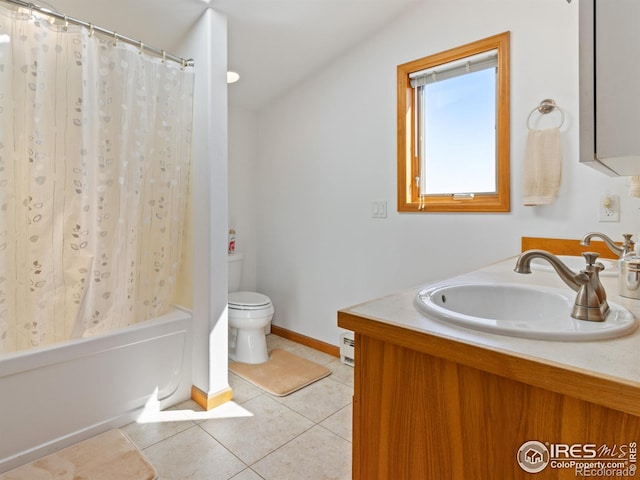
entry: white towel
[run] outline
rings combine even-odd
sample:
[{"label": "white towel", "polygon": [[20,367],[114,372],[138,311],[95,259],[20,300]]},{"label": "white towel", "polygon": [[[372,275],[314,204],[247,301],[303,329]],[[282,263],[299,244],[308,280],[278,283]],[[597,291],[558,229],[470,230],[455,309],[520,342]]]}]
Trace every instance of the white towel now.
[{"label": "white towel", "polygon": [[630,178],[630,182],[629,195],[633,197],[640,197],[640,176],[631,176]]},{"label": "white towel", "polygon": [[529,129],[523,166],[523,206],[547,205],[553,203],[557,195],[560,185],[562,169],[562,155],[559,127],[541,130]]}]

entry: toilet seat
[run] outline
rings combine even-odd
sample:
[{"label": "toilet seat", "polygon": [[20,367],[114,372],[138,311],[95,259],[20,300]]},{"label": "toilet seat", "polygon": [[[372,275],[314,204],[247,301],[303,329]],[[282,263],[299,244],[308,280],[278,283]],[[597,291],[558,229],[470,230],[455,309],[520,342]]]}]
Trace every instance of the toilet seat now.
[{"label": "toilet seat", "polygon": [[238,310],[262,310],[271,307],[271,301],[268,296],[255,292],[239,291],[241,292],[233,292],[228,294],[228,303],[229,309]]}]

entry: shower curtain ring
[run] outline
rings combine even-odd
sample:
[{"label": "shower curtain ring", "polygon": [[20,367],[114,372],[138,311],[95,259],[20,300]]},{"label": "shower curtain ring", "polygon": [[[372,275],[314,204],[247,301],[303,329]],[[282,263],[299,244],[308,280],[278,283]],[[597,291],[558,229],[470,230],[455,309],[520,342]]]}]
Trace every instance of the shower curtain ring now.
[{"label": "shower curtain ring", "polygon": [[114,32],[113,35],[113,45],[116,46],[117,46],[118,42],[118,36],[117,32]]},{"label": "shower curtain ring", "polygon": [[68,31],[68,27],[69,23],[68,21],[68,17],[65,13],[64,18],[64,22],[63,31]]},{"label": "shower curtain ring", "polygon": [[143,54],[144,45],[142,41],[140,41],[139,44],[139,54]]},{"label": "shower curtain ring", "polygon": [[90,23],[89,26],[89,37],[92,37],[94,33],[94,27],[92,23]]},{"label": "shower curtain ring", "polygon": [[164,50],[162,50],[162,63],[164,64],[166,61],[166,51]]}]

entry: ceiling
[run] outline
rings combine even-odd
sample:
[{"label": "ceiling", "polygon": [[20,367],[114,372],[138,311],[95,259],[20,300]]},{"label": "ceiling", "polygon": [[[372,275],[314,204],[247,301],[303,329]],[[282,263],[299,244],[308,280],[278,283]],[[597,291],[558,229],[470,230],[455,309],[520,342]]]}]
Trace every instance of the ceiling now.
[{"label": "ceiling", "polygon": [[147,44],[170,51],[172,45],[176,45],[206,8],[212,8],[228,16],[228,67],[241,75],[240,81],[229,86],[229,104],[252,109],[260,109],[298,83],[369,36],[414,5],[425,0],[45,0],[62,13],[142,41]]}]

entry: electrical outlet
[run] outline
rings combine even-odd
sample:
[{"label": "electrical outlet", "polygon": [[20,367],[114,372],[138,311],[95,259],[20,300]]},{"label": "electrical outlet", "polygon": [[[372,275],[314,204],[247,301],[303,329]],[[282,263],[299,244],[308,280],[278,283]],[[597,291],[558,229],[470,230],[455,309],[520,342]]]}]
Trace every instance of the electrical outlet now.
[{"label": "electrical outlet", "polygon": [[620,222],[620,210],[619,195],[602,195],[600,198],[598,210],[598,222]]}]

